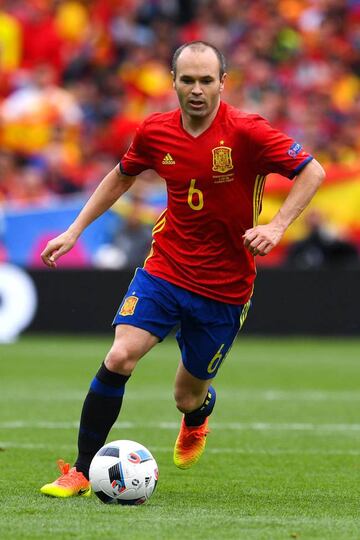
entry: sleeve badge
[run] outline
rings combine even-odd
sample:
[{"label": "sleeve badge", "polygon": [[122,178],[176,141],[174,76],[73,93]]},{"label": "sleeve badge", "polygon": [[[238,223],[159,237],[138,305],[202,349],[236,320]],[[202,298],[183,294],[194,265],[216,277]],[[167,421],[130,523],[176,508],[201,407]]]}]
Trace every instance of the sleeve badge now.
[{"label": "sleeve badge", "polygon": [[134,296],[130,296],[125,299],[125,300],[123,304],[120,309],[119,314],[122,316],[128,316],[133,315],[138,301],[138,297]]},{"label": "sleeve badge", "polygon": [[298,143],[293,143],[295,144],[292,144],[288,151],[288,155],[293,158],[297,158],[296,157],[302,149],[302,145]]}]

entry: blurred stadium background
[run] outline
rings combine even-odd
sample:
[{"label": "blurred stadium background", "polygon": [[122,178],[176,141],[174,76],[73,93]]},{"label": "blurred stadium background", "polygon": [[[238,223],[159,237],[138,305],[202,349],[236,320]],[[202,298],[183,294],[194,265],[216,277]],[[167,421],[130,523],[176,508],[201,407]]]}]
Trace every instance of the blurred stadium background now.
[{"label": "blurred stadium background", "polygon": [[[164,183],[152,171],[142,175],[130,194],[88,229],[73,251],[61,260],[58,272],[48,272],[42,265],[39,255],[48,240],[68,226],[104,174],[118,162],[142,119],[151,112],[177,107],[168,68],[174,50],[185,41],[201,39],[215,43],[227,56],[229,76],[224,99],[246,111],[260,113],[304,145],[326,167],[327,181],[307,212],[293,225],[278,248],[269,256],[259,259],[259,276],[255,296],[256,309],[249,319],[246,332],[267,333],[359,334],[360,168],[360,6],[359,0],[148,0],[0,0],[0,296],[0,326],[5,327],[13,317],[12,328],[29,327],[30,331],[108,331],[112,314],[120,300],[134,267],[142,262],[148,249],[152,222],[167,204]],[[261,221],[271,220],[291,184],[279,176],[268,177]],[[31,285],[9,274],[9,264],[22,268],[34,283],[38,306],[27,308],[28,317],[19,322],[19,304]]]}]

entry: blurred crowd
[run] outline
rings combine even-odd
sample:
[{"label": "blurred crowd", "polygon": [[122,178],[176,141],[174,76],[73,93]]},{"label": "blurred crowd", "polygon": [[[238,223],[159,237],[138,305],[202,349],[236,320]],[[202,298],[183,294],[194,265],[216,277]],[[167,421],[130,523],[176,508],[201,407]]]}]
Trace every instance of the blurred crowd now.
[{"label": "blurred crowd", "polygon": [[[137,126],[145,116],[154,111],[168,110],[178,105],[172,88],[169,67],[173,52],[183,42],[200,39],[208,41],[219,47],[227,57],[229,74],[224,99],[248,112],[257,112],[268,118],[273,124],[299,141],[323,163],[354,163],[359,159],[360,141],[360,1],[354,0],[167,0],[0,0],[0,200],[26,204],[45,204],[54,196],[91,191],[102,177],[119,159],[127,148]],[[146,178],[155,181],[152,173]]]}]

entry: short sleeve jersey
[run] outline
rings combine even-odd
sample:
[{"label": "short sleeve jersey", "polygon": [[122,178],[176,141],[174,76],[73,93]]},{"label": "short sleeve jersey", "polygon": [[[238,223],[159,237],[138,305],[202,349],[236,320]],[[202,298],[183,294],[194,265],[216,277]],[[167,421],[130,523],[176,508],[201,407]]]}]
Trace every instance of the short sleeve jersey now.
[{"label": "short sleeve jersey", "polygon": [[242,237],[246,230],[256,225],[261,208],[265,178],[268,173],[279,173],[291,179],[313,158],[294,140],[273,128],[266,120],[257,115],[243,113],[222,101],[217,115],[209,128],[199,136],[194,137],[183,129],[180,109],[170,112],[153,114],[140,126],[130,147],[120,162],[120,169],[123,174],[134,176],[147,169],[153,169],[166,181],[168,200],[167,209],[160,215],[153,229],[153,243],[144,267],[149,273],[196,293],[225,303],[242,304],[251,298],[256,271],[254,258],[244,246]]}]

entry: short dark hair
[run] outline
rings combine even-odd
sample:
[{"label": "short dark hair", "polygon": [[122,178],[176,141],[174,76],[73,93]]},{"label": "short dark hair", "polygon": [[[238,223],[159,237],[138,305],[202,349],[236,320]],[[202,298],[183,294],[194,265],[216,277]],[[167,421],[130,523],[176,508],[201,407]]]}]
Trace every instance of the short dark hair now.
[{"label": "short dark hair", "polygon": [[183,50],[189,47],[194,50],[202,51],[206,48],[211,48],[217,56],[219,63],[219,75],[221,79],[226,70],[226,60],[223,54],[218,48],[213,45],[209,43],[204,41],[198,40],[199,41],[194,41],[184,44],[177,49],[176,50],[172,58],[171,66],[174,74],[174,78],[176,77],[177,61],[179,57]]}]

